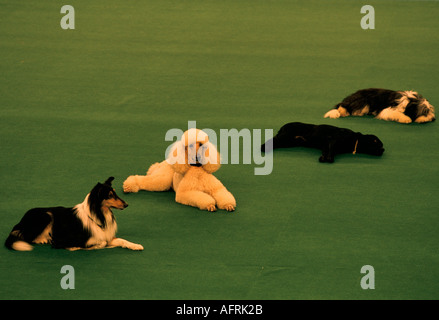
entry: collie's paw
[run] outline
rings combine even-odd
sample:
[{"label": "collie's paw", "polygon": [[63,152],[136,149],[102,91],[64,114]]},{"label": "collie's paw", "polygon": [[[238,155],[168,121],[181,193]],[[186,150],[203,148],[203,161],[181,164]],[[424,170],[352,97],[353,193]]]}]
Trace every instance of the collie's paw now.
[{"label": "collie's paw", "polygon": [[206,210],[210,212],[214,212],[216,211],[216,207],[215,204],[210,204],[212,205],[208,205]]},{"label": "collie's paw", "polygon": [[235,210],[235,206],[231,204],[228,204],[224,206],[224,210],[229,211],[227,212],[231,212]]},{"label": "collie's paw", "polygon": [[130,176],[124,181],[123,186],[123,191],[126,193],[135,193],[139,191],[139,187],[136,180],[136,176]]}]

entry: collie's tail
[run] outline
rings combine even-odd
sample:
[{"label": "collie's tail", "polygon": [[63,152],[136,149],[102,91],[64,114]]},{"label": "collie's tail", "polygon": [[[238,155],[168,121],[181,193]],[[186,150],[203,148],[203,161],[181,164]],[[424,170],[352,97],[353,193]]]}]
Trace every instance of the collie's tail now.
[{"label": "collie's tail", "polygon": [[5,242],[5,246],[9,249],[19,251],[29,251],[33,250],[33,246],[27,242],[23,240],[20,234],[19,230],[13,230],[9,235]]}]

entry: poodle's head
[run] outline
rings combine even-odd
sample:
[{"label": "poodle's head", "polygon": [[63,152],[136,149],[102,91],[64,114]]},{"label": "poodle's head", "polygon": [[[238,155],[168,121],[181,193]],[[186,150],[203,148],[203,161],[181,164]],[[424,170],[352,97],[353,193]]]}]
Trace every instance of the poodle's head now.
[{"label": "poodle's head", "polygon": [[167,162],[173,166],[174,171],[184,174],[192,167],[201,167],[208,173],[212,173],[216,171],[220,168],[220,155],[215,146],[209,142],[209,136],[203,131],[195,128],[191,128],[184,133],[179,141],[175,142],[172,146],[167,157]]}]

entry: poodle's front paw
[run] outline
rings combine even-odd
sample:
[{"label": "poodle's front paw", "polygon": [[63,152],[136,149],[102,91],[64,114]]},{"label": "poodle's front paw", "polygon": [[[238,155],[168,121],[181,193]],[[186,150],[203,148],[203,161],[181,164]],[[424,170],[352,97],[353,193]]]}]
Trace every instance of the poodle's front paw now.
[{"label": "poodle's front paw", "polygon": [[134,250],[139,251],[144,250],[144,247],[143,246],[139,244],[131,243],[127,248],[131,250]]},{"label": "poodle's front paw", "polygon": [[229,212],[231,212],[235,210],[235,206],[231,204],[228,204],[224,206],[224,209]]},{"label": "poodle's front paw", "polygon": [[129,193],[130,192],[135,193],[139,191],[139,186],[137,183],[136,176],[130,176],[124,181],[123,186],[123,190],[125,193]]},{"label": "poodle's front paw", "polygon": [[215,204],[212,204],[207,206],[207,211],[211,212],[215,212],[216,211],[216,207]]}]

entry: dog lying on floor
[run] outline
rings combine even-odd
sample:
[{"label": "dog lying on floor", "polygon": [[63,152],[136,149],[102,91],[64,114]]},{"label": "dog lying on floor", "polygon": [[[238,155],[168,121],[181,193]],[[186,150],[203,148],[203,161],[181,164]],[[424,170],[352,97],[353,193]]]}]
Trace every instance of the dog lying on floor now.
[{"label": "dog lying on floor", "polygon": [[421,123],[430,122],[435,120],[435,111],[433,106],[421,95],[414,91],[396,91],[385,89],[370,88],[360,90],[348,96],[341,102],[335,105],[333,109],[327,112],[324,116],[326,118],[336,118],[350,116],[355,116],[372,115],[379,119],[389,121],[394,121],[402,123],[409,123],[413,122]]},{"label": "dog lying on floor", "polygon": [[[302,147],[316,148],[322,150],[322,154],[319,159],[320,162],[326,162],[330,163],[334,162],[334,158],[336,154],[350,153],[355,154],[360,153],[378,156],[382,155],[384,151],[383,144],[376,135],[364,135],[358,132],[353,132],[352,130],[328,125],[320,125],[308,124],[297,122],[293,122],[284,125],[272,140],[273,149],[279,148]],[[272,151],[266,149],[267,142],[261,146],[261,151],[265,152]]]},{"label": "dog lying on floor", "polygon": [[143,250],[143,246],[120,238],[116,238],[117,224],[111,208],[123,210],[129,205],[117,195],[111,184],[114,178],[110,177],[103,184],[99,183],[92,189],[83,202],[72,208],[58,207],[36,208],[30,210],[26,213],[18,224],[14,226],[5,242],[7,248],[19,251],[29,251],[33,249],[31,243],[40,244],[51,244],[53,248],[63,248],[72,251],[82,249],[88,250],[106,248],[121,247],[133,250]]},{"label": "dog lying on floor", "polygon": [[212,174],[220,168],[220,155],[215,146],[209,142],[209,137],[204,131],[194,128],[188,130],[182,135],[181,140],[174,143],[167,157],[167,159],[159,163],[152,164],[148,170],[146,175],[133,175],[128,177],[123,184],[123,188],[124,192],[138,192],[139,190],[156,191],[165,191],[173,189],[176,192],[175,201],[182,204],[197,207],[202,210],[212,211],[216,211],[217,207],[227,211],[234,211],[236,207],[236,201],[234,197],[218,179]]}]

